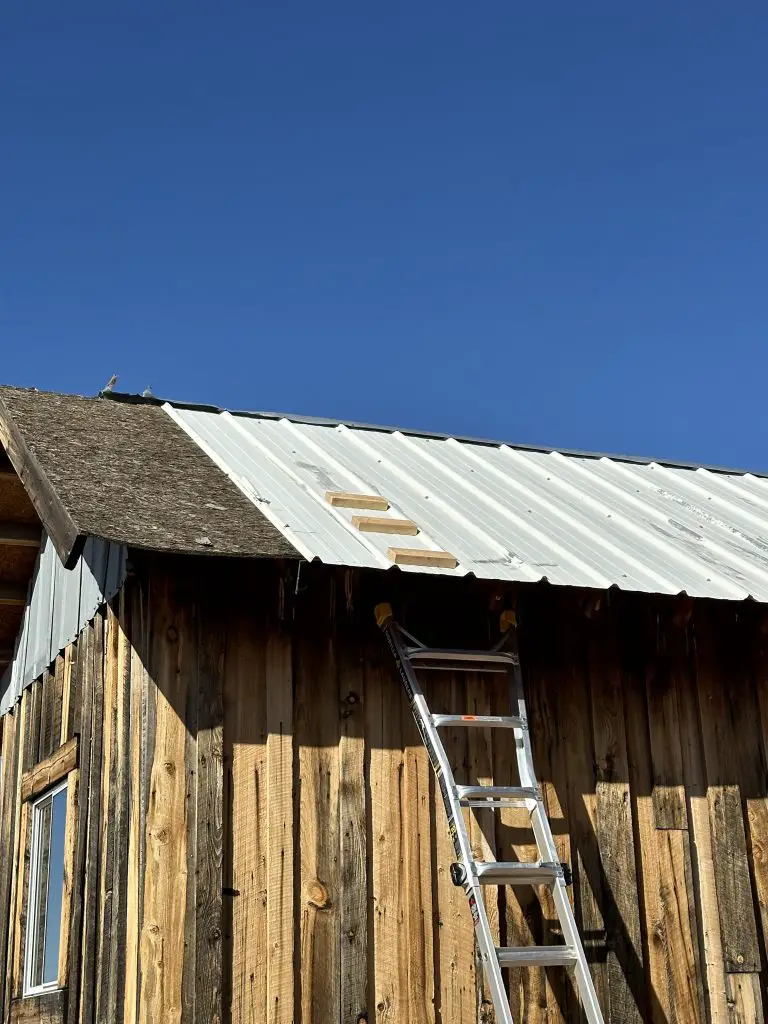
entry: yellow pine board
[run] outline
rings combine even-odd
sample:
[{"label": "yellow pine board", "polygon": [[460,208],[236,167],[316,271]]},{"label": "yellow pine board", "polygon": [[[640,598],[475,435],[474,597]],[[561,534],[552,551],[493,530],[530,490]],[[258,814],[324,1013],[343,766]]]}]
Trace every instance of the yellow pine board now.
[{"label": "yellow pine board", "polygon": [[389,547],[387,556],[396,564],[432,567],[452,569],[457,567],[457,558],[447,551],[436,551],[424,549],[403,548]]},{"label": "yellow pine board", "polygon": [[365,509],[379,511],[387,511],[390,506],[388,500],[380,495],[376,495],[348,492],[326,491],[325,498],[330,505],[337,507]]},{"label": "yellow pine board", "polygon": [[352,525],[362,532],[409,535],[414,536],[418,534],[419,530],[415,523],[407,519],[355,515],[352,518]]}]

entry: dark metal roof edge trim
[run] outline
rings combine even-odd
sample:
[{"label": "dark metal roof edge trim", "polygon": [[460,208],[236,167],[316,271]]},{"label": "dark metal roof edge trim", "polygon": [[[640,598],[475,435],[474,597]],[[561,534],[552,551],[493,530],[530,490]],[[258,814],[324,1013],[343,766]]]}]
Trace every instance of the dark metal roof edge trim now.
[{"label": "dark metal roof edge trim", "polygon": [[[286,419],[296,423],[332,427],[343,425],[360,430],[390,432],[397,432],[410,436],[438,440],[454,439],[460,442],[491,447],[507,446],[516,450],[535,452],[545,454],[559,453],[566,456],[596,459],[606,458],[619,462],[641,465],[657,464],[667,467],[692,470],[703,469],[717,474],[750,475],[768,479],[768,471],[733,467],[665,458],[592,451],[554,446],[538,445],[464,435],[437,432],[399,426],[366,423],[357,421],[271,411],[237,410],[228,410],[212,404],[190,402],[119,392],[106,392],[97,397],[126,404],[160,406],[166,403],[174,407],[194,411],[217,413],[228,411],[231,415],[248,418],[277,420]],[[25,390],[33,391],[38,389],[19,388]]]},{"label": "dark metal roof edge trim", "polygon": [[768,470],[757,470],[671,459],[603,452],[515,442],[457,434],[444,433],[404,427],[281,412],[226,409],[211,404],[187,402],[114,392],[101,396],[110,400],[131,404],[170,405],[177,408],[205,412],[220,413],[227,411],[232,415],[246,418],[280,420],[286,419],[296,423],[332,427],[344,425],[354,429],[371,431],[396,432],[411,436],[437,440],[453,439],[460,442],[492,447],[507,446],[516,450],[535,452],[545,454],[559,453],[568,456],[595,459],[607,458],[615,461],[641,465],[656,463],[662,466],[692,470],[701,469],[720,474],[745,475],[768,478]]}]

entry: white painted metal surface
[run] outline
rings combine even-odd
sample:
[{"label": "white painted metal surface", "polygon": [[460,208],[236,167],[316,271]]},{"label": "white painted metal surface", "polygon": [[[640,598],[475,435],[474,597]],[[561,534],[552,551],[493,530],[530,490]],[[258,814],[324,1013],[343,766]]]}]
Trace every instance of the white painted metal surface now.
[{"label": "white painted metal surface", "polygon": [[[768,480],[751,474],[666,466],[652,462],[518,449],[510,446],[418,436],[402,432],[188,409],[165,404],[164,408],[306,558],[339,565],[392,568],[387,552],[391,545],[447,550],[459,559],[455,570],[402,566],[400,570],[529,582],[547,579],[550,583],[729,599],[768,601]],[[326,490],[382,494],[390,503],[389,516],[413,520],[420,529],[419,536],[404,538],[360,532],[351,524],[355,509],[333,508],[324,500]]]}]

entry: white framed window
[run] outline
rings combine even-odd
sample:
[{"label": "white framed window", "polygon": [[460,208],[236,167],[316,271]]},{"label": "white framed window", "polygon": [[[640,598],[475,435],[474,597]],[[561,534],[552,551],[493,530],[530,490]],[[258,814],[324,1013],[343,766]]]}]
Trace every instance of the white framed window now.
[{"label": "white framed window", "polygon": [[39,796],[30,806],[31,841],[23,990],[25,997],[59,988],[59,956],[62,916],[65,866],[65,844],[67,809],[67,779]]}]

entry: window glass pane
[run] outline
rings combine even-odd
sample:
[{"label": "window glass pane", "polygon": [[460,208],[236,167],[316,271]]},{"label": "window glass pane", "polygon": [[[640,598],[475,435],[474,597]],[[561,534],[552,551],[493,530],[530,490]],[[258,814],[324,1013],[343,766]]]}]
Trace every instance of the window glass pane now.
[{"label": "window glass pane", "polygon": [[67,794],[66,784],[56,791],[41,798],[32,808],[32,855],[28,901],[29,911],[27,934],[27,963],[25,991],[46,987],[55,987],[58,979],[58,962],[64,877],[64,848],[66,824]]},{"label": "window glass pane", "polygon": [[55,983],[58,978],[58,966],[64,875],[64,846],[66,822],[67,798],[67,790],[62,790],[54,796],[51,823],[45,942],[45,950],[43,970],[43,983]]},{"label": "window glass pane", "polygon": [[[37,844],[35,893],[38,894],[46,889],[49,863],[49,844],[52,800],[48,798],[35,808],[35,824]],[[44,956],[44,944],[46,920],[46,899],[36,898],[34,908],[34,926],[29,935],[29,939],[32,943],[33,968],[32,985],[42,984],[42,967]]]}]

